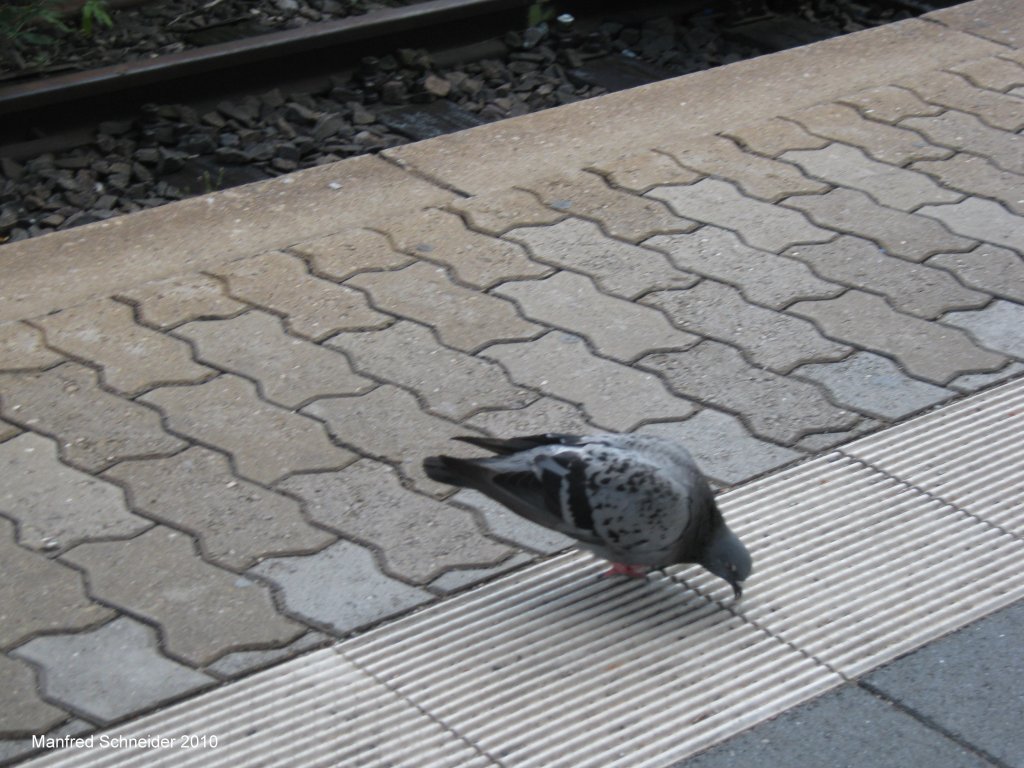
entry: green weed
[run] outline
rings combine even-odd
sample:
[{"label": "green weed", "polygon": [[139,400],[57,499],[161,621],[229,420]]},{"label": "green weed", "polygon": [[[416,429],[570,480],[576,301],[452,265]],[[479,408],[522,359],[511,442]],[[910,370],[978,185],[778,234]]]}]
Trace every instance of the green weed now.
[{"label": "green weed", "polygon": [[113,27],[113,20],[108,12],[106,0],[86,0],[81,11],[81,31],[87,37],[92,37],[95,22],[109,28]]}]

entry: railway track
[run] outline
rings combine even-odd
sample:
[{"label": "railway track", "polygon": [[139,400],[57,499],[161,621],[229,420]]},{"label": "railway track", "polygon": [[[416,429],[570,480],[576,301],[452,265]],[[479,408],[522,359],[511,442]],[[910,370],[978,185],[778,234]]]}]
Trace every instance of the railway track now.
[{"label": "railway track", "polygon": [[132,62],[23,82],[0,88],[0,115],[30,114],[34,110],[115,94],[124,99],[156,86],[172,91],[176,83],[187,80],[193,89],[196,85],[194,77],[213,75],[254,80],[253,73],[266,77],[271,69],[296,68],[306,72],[338,66],[337,51],[344,48],[341,63],[348,63],[363,50],[368,41],[375,51],[402,44],[411,35],[437,35],[442,28],[453,29],[454,35],[465,35],[464,24],[479,24],[485,34],[493,28],[509,26],[513,11],[524,11],[530,0],[429,0],[421,3],[399,8],[388,8],[366,15],[255,36]]},{"label": "railway track", "polygon": [[953,3],[900,0],[894,5],[871,0],[881,11],[851,22],[846,9],[866,8],[847,0],[790,0],[781,4],[804,12],[766,12],[761,2],[710,3],[706,0],[634,3],[624,12],[621,1],[567,0],[550,9],[544,25],[525,27],[532,0],[430,0],[415,4],[103,68],[0,86],[0,242],[19,239],[282,173],[588,97],[843,33],[842,17],[855,28],[891,19]]}]

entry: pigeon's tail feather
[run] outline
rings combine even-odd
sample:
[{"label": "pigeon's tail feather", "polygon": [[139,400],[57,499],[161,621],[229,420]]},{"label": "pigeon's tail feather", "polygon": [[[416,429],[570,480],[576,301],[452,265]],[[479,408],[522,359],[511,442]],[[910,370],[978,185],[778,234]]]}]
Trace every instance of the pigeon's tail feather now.
[{"label": "pigeon's tail feather", "polygon": [[577,436],[563,433],[545,433],[506,439],[476,436],[460,436],[453,438],[488,450],[500,455],[507,455],[548,445],[578,445],[581,439]]},{"label": "pigeon's tail feather", "polygon": [[474,479],[479,475],[480,471],[471,461],[444,455],[426,457],[423,462],[423,468],[428,477],[437,482],[462,487],[475,487]]}]

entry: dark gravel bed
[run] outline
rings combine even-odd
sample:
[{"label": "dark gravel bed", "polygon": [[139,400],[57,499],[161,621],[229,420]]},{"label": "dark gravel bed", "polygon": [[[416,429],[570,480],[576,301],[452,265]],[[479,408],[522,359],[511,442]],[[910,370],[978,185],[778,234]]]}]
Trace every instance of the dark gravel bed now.
[{"label": "dark gravel bed", "polygon": [[708,10],[681,18],[656,18],[641,22],[548,23],[507,34],[493,57],[442,67],[424,50],[405,49],[364,59],[354,71],[325,78],[321,86],[309,92],[286,92],[276,89],[200,108],[179,104],[145,104],[134,118],[99,124],[92,142],[66,151],[16,160],[0,157],[0,244],[164,204],[168,202],[390,147],[453,130],[554,107],[656,79],[701,70],[797,44],[903,18],[910,14],[879,0],[803,0],[769,15],[745,9],[740,15]]}]

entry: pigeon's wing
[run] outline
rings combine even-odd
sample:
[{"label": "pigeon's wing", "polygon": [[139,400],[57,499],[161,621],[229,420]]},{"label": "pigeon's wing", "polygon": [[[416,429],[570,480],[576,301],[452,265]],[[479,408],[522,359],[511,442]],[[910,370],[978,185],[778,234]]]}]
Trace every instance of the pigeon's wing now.
[{"label": "pigeon's wing", "polygon": [[585,543],[599,543],[594,534],[589,503],[585,496],[586,458],[578,449],[559,446],[543,446],[525,451],[479,459],[465,459],[448,456],[436,456],[425,459],[424,470],[435,481],[476,489],[530,521],[573,537]]},{"label": "pigeon's wing", "polygon": [[[601,544],[600,540],[595,534],[591,507],[586,488],[587,458],[581,451],[570,449],[561,449],[556,451],[530,451],[523,457],[527,461],[525,468],[511,467],[509,472],[499,468],[490,478],[491,486],[497,493],[490,495],[533,522],[563,533],[586,543]],[[497,466],[502,459],[494,459]]]}]

